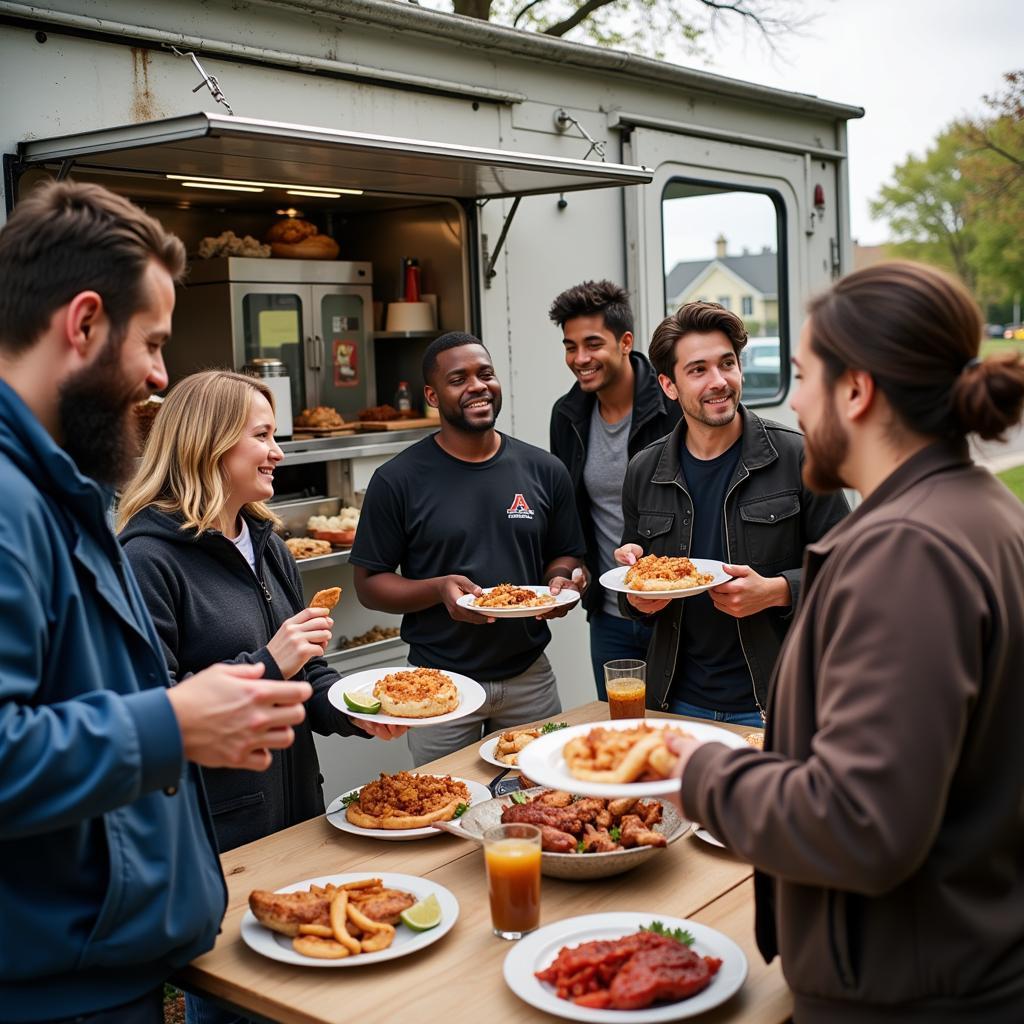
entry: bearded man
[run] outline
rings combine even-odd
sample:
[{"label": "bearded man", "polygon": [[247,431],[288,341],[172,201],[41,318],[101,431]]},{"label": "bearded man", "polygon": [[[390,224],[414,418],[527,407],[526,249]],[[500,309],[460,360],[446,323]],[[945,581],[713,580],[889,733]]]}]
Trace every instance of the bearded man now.
[{"label": "bearded man", "polygon": [[806,480],[817,491],[853,487],[864,499],[854,512],[806,553],[804,591],[772,684],[764,752],[684,741],[676,745],[682,807],[756,870],[757,942],[766,961],[779,954],[799,1023],[1018,1024],[1024,1005],[1024,756],[1019,734],[1024,710],[1024,506],[999,480],[971,461],[967,436],[995,439],[1019,424],[1024,406],[1024,361],[1018,353],[978,357],[984,328],[978,305],[962,283],[929,266],[901,262],[881,264],[850,274],[813,301],[794,362],[802,380],[791,402],[807,435]]},{"label": "bearded man", "polygon": [[161,645],[135,579],[111,529],[108,515],[115,486],[125,479],[136,451],[131,405],[168,384],[161,351],[169,338],[175,290],[186,264],[183,244],[137,206],[97,185],[48,183],[20,202],[0,234],[0,640],[0,941],[0,1015],[8,1022],[75,1020],[82,1024],[157,1024],[162,1021],[162,984],[171,973],[213,946],[227,900],[198,766],[266,769],[272,749],[289,747],[311,689],[306,682],[263,681],[261,665],[214,665],[171,688]]},{"label": "bearded man", "polygon": [[671,434],[645,448],[630,461],[623,486],[623,544],[614,554],[619,564],[631,564],[645,553],[719,560],[733,580],[682,601],[620,595],[622,612],[652,622],[654,630],[648,653],[647,700],[651,709],[754,726],[763,725],[769,680],[799,595],[804,547],[824,535],[850,511],[842,493],[817,497],[803,483],[804,445],[799,431],[759,417],[741,404],[742,382],[740,355],[748,336],[738,315],[715,303],[695,302],[683,305],[656,328],[648,353],[666,395],[681,406],[682,418]]},{"label": "bearded man", "polygon": [[529,618],[495,621],[457,605],[458,598],[498,584],[548,584],[552,595],[566,588],[584,591],[588,577],[582,563],[585,547],[567,470],[553,455],[495,430],[503,394],[488,351],[474,335],[450,331],[428,345],[423,362],[425,401],[440,412],[440,430],[397,455],[372,475],[351,556],[358,599],[365,607],[403,615],[401,634],[410,646],[409,663],[427,668],[456,670],[480,682],[488,697],[479,711],[454,722],[409,730],[407,738],[417,766],[478,740],[486,732],[511,727],[557,714],[561,709],[554,673],[544,651],[551,637],[546,620],[567,614],[567,605]]}]

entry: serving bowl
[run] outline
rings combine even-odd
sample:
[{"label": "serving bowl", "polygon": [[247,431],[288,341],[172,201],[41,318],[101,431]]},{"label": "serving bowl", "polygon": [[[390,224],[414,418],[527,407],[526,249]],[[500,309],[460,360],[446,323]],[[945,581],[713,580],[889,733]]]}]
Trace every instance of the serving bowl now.
[{"label": "serving bowl", "polygon": [[[662,852],[665,848],[643,846],[600,853],[562,853],[542,852],[541,873],[547,876],[567,880],[583,881],[614,876],[631,870]],[[501,823],[501,815],[505,807],[513,802],[511,794],[471,806],[459,819],[463,832],[480,840],[486,830]],[[663,833],[669,845],[691,831],[693,823],[683,818],[672,804],[662,801],[654,801],[662,804],[662,821],[653,827],[654,831]],[[522,791],[527,796],[536,796],[546,791],[546,787],[536,787]]]}]

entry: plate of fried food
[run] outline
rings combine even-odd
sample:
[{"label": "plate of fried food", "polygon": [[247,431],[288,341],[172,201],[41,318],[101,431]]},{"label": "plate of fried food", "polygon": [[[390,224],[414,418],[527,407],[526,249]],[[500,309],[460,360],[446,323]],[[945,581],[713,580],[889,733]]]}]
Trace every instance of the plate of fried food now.
[{"label": "plate of fried food", "polygon": [[478,749],[479,756],[485,761],[498,767],[506,768],[517,766],[519,753],[530,743],[541,736],[569,727],[567,722],[548,722],[540,725],[509,730],[484,741]]},{"label": "plate of fried food", "polygon": [[379,778],[336,798],[328,807],[326,813],[328,822],[336,828],[354,835],[391,841],[413,840],[442,834],[430,826],[433,821],[461,822],[462,815],[472,807],[490,800],[491,794],[486,786],[476,782],[444,775],[421,774],[402,771],[394,774],[381,773]]},{"label": "plate of fried food", "polygon": [[369,669],[339,679],[329,688],[328,697],[330,703],[351,718],[413,727],[438,724],[459,719],[477,710],[486,700],[485,690],[476,681],[457,673],[412,666],[400,666]]},{"label": "plate of fried food", "polygon": [[503,618],[531,618],[551,610],[574,604],[581,598],[579,592],[573,589],[563,589],[556,595],[551,594],[549,585],[516,585],[509,583],[503,583],[493,587],[485,588],[480,596],[465,594],[455,602],[461,607],[488,617]]},{"label": "plate of fried food", "polygon": [[407,955],[435,942],[452,929],[459,915],[458,901],[448,889],[432,881],[407,874],[383,873],[373,877],[361,872],[322,876],[298,882],[275,891],[255,890],[249,895],[249,908],[241,922],[241,938],[253,950],[272,959],[291,964],[315,967],[347,967],[367,965]]},{"label": "plate of fried food", "polygon": [[608,877],[632,870],[686,834],[692,826],[668,803],[631,797],[614,799],[578,797],[566,791],[535,787],[474,805],[461,818],[462,829],[467,835],[481,839],[488,828],[505,823],[525,823],[537,825],[542,833],[542,874],[568,880],[585,880]]},{"label": "plate of fried food", "polygon": [[722,1004],[738,991],[746,980],[748,965],[742,949],[731,938],[699,922],[652,913],[614,912],[573,917],[541,927],[515,944],[505,958],[503,972],[507,985],[522,1001],[550,1014],[594,1024],[652,1024],[692,1017]]},{"label": "plate of fried food", "polygon": [[671,776],[677,761],[665,742],[666,730],[705,742],[714,741],[733,747],[747,747],[742,736],[712,724],[656,719],[629,719],[579,725],[541,737],[526,747],[519,756],[519,770],[539,785],[587,795],[613,798],[630,796],[655,797],[679,793],[679,782]]},{"label": "plate of fried food", "polygon": [[725,583],[733,578],[724,571],[721,561],[695,558],[659,556],[651,554],[642,557],[630,566],[619,566],[600,575],[600,584],[608,590],[656,599],[672,599],[689,597]]}]

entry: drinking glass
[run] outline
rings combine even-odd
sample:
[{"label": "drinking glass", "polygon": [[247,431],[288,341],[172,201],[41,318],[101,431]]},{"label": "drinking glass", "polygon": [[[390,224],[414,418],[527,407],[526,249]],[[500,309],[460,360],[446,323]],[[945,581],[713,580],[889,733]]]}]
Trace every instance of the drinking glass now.
[{"label": "drinking glass", "polygon": [[620,659],[604,663],[606,690],[608,698],[610,719],[645,718],[646,662],[641,660],[627,659]]},{"label": "drinking glass", "polygon": [[484,832],[484,851],[493,933],[502,939],[517,940],[540,925],[541,830],[537,826],[523,823],[509,823],[492,827]]}]

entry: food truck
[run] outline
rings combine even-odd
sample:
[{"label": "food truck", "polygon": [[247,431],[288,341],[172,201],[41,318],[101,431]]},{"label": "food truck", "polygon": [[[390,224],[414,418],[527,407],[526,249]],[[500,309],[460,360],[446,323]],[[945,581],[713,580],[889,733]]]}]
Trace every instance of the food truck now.
[{"label": "food truck", "polygon": [[[355,509],[374,469],[429,431],[418,368],[426,345],[443,330],[472,331],[488,345],[505,392],[499,429],[546,448],[551,405],[574,383],[546,310],[561,289],[607,276],[630,289],[640,350],[667,309],[695,297],[721,302],[745,317],[752,337],[747,403],[774,418],[788,420],[789,360],[808,296],[850,268],[846,123],[863,110],[798,92],[780,91],[622,52],[510,29],[389,0],[182,0],[178,3],[62,0],[43,6],[6,0],[0,3],[0,62],[7,87],[0,112],[5,212],[45,176],[98,182],[138,202],[185,241],[191,272],[179,295],[167,364],[173,381],[204,366],[254,367],[272,380],[297,422],[306,407],[336,410],[325,426],[281,424],[286,460],[278,475],[275,507],[290,535],[305,536],[310,518]],[[328,659],[342,672],[405,661],[396,618],[362,609],[355,600],[345,548],[300,562],[308,594],[339,582],[346,590]],[[566,708],[593,698],[584,616],[579,611],[553,624],[550,653]],[[342,743],[321,746],[328,797],[385,769],[408,767],[404,744],[374,744],[349,764]],[[395,403],[410,405],[405,420],[386,419]],[[347,425],[369,409],[377,423]]]}]

